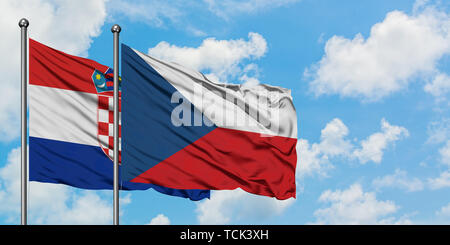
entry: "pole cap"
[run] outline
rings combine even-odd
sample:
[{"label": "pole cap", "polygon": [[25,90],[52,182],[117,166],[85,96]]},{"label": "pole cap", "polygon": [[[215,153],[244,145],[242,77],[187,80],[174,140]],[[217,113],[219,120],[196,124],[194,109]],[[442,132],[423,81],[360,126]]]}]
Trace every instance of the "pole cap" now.
[{"label": "pole cap", "polygon": [[22,18],[21,20],[20,18],[19,24],[18,22],[20,28],[24,27],[25,27],[25,28],[29,26],[29,22],[26,18]]},{"label": "pole cap", "polygon": [[121,28],[118,24],[114,24],[111,29],[112,34],[113,33],[117,33],[115,32],[120,33],[121,32]]}]

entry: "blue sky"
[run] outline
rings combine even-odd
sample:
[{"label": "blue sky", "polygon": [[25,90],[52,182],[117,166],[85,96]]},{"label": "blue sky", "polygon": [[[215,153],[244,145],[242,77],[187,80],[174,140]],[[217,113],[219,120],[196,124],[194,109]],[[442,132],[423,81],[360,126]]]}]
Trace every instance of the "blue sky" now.
[{"label": "blue sky", "polygon": [[[121,192],[121,224],[395,224],[450,224],[450,116],[449,112],[450,72],[450,5],[444,1],[407,0],[389,1],[374,0],[362,1],[301,0],[197,1],[88,1],[84,2],[32,0],[20,2],[2,1],[0,23],[5,29],[5,38],[0,39],[0,69],[3,75],[0,108],[0,224],[19,224],[18,149],[19,145],[19,29],[16,22],[23,16],[30,20],[30,36],[55,48],[112,66],[112,24],[117,23],[122,27],[121,42],[141,51],[165,59],[175,61],[200,70],[212,78],[229,83],[265,83],[291,89],[298,118],[298,133],[297,200],[278,201],[267,197],[260,197],[240,191],[213,191],[210,200],[195,202],[163,195],[154,191]],[[30,224],[112,224],[112,193],[105,191],[84,191],[61,185],[30,183]]]}]

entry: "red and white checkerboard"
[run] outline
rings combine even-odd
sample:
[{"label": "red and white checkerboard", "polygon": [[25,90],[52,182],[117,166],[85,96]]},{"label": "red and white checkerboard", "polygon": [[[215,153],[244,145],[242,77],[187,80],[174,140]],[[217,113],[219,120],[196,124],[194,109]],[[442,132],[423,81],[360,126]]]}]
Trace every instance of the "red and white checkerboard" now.
[{"label": "red and white checkerboard", "polygon": [[[113,126],[114,121],[113,100],[113,96],[102,95],[98,95],[98,116],[97,120],[98,124],[98,140],[102,149],[107,156],[112,160],[114,156],[114,135]],[[121,161],[121,100],[119,96],[119,164]]]}]

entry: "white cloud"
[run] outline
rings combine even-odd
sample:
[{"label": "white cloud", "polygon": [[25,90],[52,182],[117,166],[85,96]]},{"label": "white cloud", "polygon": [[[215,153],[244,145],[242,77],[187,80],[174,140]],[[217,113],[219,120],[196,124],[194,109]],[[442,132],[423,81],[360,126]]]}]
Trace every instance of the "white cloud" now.
[{"label": "white cloud", "polygon": [[360,162],[364,164],[369,161],[372,161],[376,163],[380,163],[383,156],[383,152],[389,144],[409,135],[408,129],[399,126],[391,125],[383,118],[381,121],[381,127],[382,131],[371,135],[366,139],[361,142],[361,148],[357,149],[353,152],[353,156],[359,159]]},{"label": "white cloud", "polygon": [[416,0],[413,6],[413,13],[417,13],[425,8],[426,8],[426,7],[429,2],[429,0]]},{"label": "white cloud", "polygon": [[409,192],[420,191],[424,189],[424,185],[422,181],[420,179],[416,178],[408,178],[407,173],[406,171],[401,171],[403,170],[396,169],[394,174],[390,175],[387,175],[383,177],[379,177],[373,180],[372,185],[377,189],[388,187],[398,188],[403,189]]},{"label": "white cloud", "polygon": [[442,172],[439,177],[433,178],[429,178],[428,180],[428,184],[431,189],[436,190],[434,189],[439,189],[447,187],[450,187],[450,170],[449,170]]},{"label": "white cloud", "polygon": [[372,26],[369,37],[366,39],[359,33],[352,40],[341,36],[334,36],[328,40],[325,46],[325,54],[319,62],[305,71],[306,77],[311,77],[310,88],[315,95],[332,94],[338,94],[344,97],[352,97],[361,98],[365,101],[374,101],[393,93],[406,88],[416,75],[432,75],[436,73],[436,64],[443,56],[450,53],[450,18],[447,14],[429,6],[424,9],[423,4],[416,7],[417,11],[411,15],[398,11],[389,12],[383,21]]},{"label": "white cloud", "polygon": [[404,218],[398,219],[388,216],[397,212],[399,208],[393,201],[383,201],[377,200],[375,192],[364,192],[360,184],[354,184],[345,190],[338,190],[334,191],[328,190],[322,193],[319,199],[319,202],[329,204],[329,207],[317,209],[314,213],[317,224],[384,224],[406,224],[411,223],[409,220]]},{"label": "white cloud", "polygon": [[196,27],[188,25],[185,25],[186,29],[186,31],[187,33],[192,35],[196,37],[204,37],[208,35],[206,32],[200,29],[199,29]]},{"label": "white cloud", "polygon": [[248,33],[248,41],[242,39],[232,40],[217,40],[214,38],[208,38],[204,40],[200,46],[196,48],[190,47],[179,47],[168,43],[164,41],[159,43],[154,47],[149,49],[148,53],[153,56],[157,57],[161,59],[178,63],[196,70],[212,73],[212,77],[222,80],[227,81],[227,78],[233,78],[245,75],[248,72],[257,70],[256,64],[242,69],[239,65],[245,60],[255,60],[261,58],[267,51],[267,42],[259,33]]},{"label": "white cloud", "polygon": [[431,82],[426,84],[424,88],[425,91],[442,100],[446,97],[443,97],[450,92],[450,78],[448,75],[443,73],[439,73],[439,74],[435,76]]},{"label": "white cloud", "polygon": [[187,34],[199,37],[207,36],[207,33],[195,26],[192,21],[193,15],[200,16],[207,18],[212,18],[211,13],[216,16],[224,20],[228,20],[232,17],[240,15],[255,14],[262,11],[284,6],[290,3],[297,2],[300,0],[248,0],[244,1],[228,0],[222,0],[218,1],[212,0],[196,1],[174,0],[169,1],[163,0],[109,0],[107,7],[110,21],[114,21],[119,20],[124,17],[131,21],[144,23],[153,27],[164,28],[170,28],[174,27],[178,29],[183,29]]},{"label": "white cloud", "polygon": [[[439,162],[450,167],[450,140],[448,139],[450,135],[450,118],[444,118],[439,121],[436,121],[429,124],[428,129],[428,134],[429,136],[426,143],[440,144],[443,143],[445,144],[439,149]],[[443,188],[450,187],[450,170],[447,170],[440,173],[440,176],[433,178],[428,178],[428,186],[432,189],[439,189]]]},{"label": "white cloud", "polygon": [[270,217],[280,214],[296,200],[292,198],[285,200],[278,200],[269,197],[254,195],[239,189],[234,190],[214,191],[211,194],[211,198],[197,203],[197,218],[200,224],[228,224],[232,222],[236,222],[243,219],[253,219],[258,221],[262,221]]},{"label": "white cloud", "polygon": [[162,214],[159,214],[151,220],[149,224],[150,225],[170,225],[170,221],[168,217]]},{"label": "white cloud", "polygon": [[[112,221],[112,210],[111,203],[108,199],[102,198],[104,192],[98,191],[79,191],[64,185],[29,182],[29,210],[28,212],[30,224],[110,224]],[[0,169],[0,215],[6,217],[6,223],[19,223],[20,209],[20,148],[15,148],[9,154],[5,166]]]},{"label": "white cloud", "polygon": [[[49,214],[47,214],[47,222],[44,218],[44,223],[51,224],[110,224],[112,221],[112,208],[110,202],[102,198],[97,194],[93,192],[87,192],[87,191],[80,195],[75,194],[69,199],[64,202],[70,202],[70,205],[64,206],[56,210],[49,210]],[[42,213],[34,215],[43,219]],[[49,187],[45,186],[43,189],[48,192]],[[46,209],[40,208],[39,212]],[[30,202],[34,201],[30,198]],[[47,199],[45,203],[49,203]]]},{"label": "white cloud", "polygon": [[446,141],[450,138],[450,118],[443,118],[443,119],[436,121],[430,123],[427,130],[428,136],[426,143],[442,143]]},{"label": "white cloud", "polygon": [[403,215],[400,217],[390,217],[383,219],[378,222],[379,225],[412,225],[415,223],[409,218],[412,216],[416,215],[417,213],[418,212],[414,212],[410,214]]},{"label": "white cloud", "polygon": [[258,12],[283,6],[300,1],[298,0],[249,0],[245,1],[235,0],[203,0],[208,6],[209,10],[218,16],[224,19],[229,20],[231,16],[234,16],[238,14],[253,14]]},{"label": "white cloud", "polygon": [[[428,184],[430,188],[434,190],[437,189],[445,188],[450,187],[450,170],[446,170],[446,171],[441,172],[439,176],[435,178],[428,178]],[[444,146],[442,146],[439,150],[439,159],[441,163],[446,165],[450,168],[450,140],[447,140]]]},{"label": "white cloud", "polygon": [[126,17],[132,21],[137,21],[146,23],[149,25],[157,27],[163,27],[166,19],[170,22],[177,22],[185,14],[182,10],[183,1],[171,1],[169,2],[165,0],[135,0],[131,1],[117,0],[111,0],[108,5],[108,13],[112,14],[114,18]]},{"label": "white cloud", "polygon": [[61,1],[39,0],[18,1],[12,0],[0,1],[0,8],[3,12],[0,16],[0,26],[2,26],[2,37],[0,40],[0,53],[7,55],[8,59],[0,59],[0,72],[2,76],[0,95],[0,126],[0,141],[9,141],[14,139],[19,135],[20,109],[20,30],[18,24],[19,19],[25,17],[30,21],[29,32],[30,37],[60,50],[76,55],[87,55],[87,51],[92,41],[92,38],[100,34],[100,29],[104,22],[106,15],[105,4],[105,0],[99,0],[93,1],[89,0],[77,1],[65,0]]},{"label": "white cloud", "polygon": [[439,149],[440,157],[440,161],[445,164],[449,166],[450,168],[450,140],[447,140],[446,145]]},{"label": "white cloud", "polygon": [[445,206],[444,206],[438,211],[436,213],[437,216],[441,216],[450,217],[450,203],[448,204]]},{"label": "white cloud", "polygon": [[336,118],[329,122],[326,126],[321,132],[321,140],[320,145],[321,151],[325,154],[329,156],[334,156],[338,155],[347,154],[351,149],[353,147],[350,141],[344,138],[348,135],[349,131],[345,124],[340,120],[340,119]]},{"label": "white cloud", "polygon": [[329,160],[327,156],[322,153],[320,146],[320,144],[315,143],[309,144],[308,140],[303,139],[299,139],[296,148],[297,152],[298,160],[296,171],[296,178],[300,179],[306,176],[310,176],[316,174],[320,176],[327,177],[328,175],[328,171],[334,168],[334,167]]},{"label": "white cloud", "polygon": [[327,124],[321,132],[320,142],[311,144],[305,139],[299,139],[297,146],[297,150],[299,158],[297,166],[297,177],[301,178],[307,175],[317,174],[321,176],[327,176],[327,172],[334,167],[330,160],[338,157],[350,160],[358,160],[362,165],[370,161],[377,163],[381,162],[384,153],[389,145],[408,135],[408,131],[406,128],[389,124],[384,118],[381,121],[381,132],[376,132],[365,139],[359,142],[360,147],[353,143],[347,138],[349,131],[346,125],[340,119],[336,118]]},{"label": "white cloud", "polygon": [[321,176],[327,176],[327,172],[334,167],[329,160],[329,158],[339,156],[344,156],[348,155],[353,146],[350,141],[344,138],[348,135],[348,129],[340,119],[336,118],[329,122],[321,132],[320,142],[309,144],[307,140],[303,139],[299,139],[297,146],[299,161],[297,165],[297,178],[302,178],[303,176],[317,174]]},{"label": "white cloud", "polygon": [[123,195],[123,191],[121,196],[120,194],[119,201],[119,205],[121,206],[125,206],[131,203],[132,199],[131,201],[131,195],[130,193],[124,194]]}]

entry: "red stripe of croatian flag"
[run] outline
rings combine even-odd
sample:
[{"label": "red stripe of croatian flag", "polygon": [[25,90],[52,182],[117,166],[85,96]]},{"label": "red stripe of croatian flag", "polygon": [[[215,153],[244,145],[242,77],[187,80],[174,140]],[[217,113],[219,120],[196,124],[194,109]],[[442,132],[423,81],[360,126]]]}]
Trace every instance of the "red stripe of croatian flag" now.
[{"label": "red stripe of croatian flag", "polygon": [[122,157],[127,164],[123,167],[123,177],[131,182],[150,183],[176,188],[186,188],[220,190],[227,190],[239,188],[251,193],[284,199],[296,196],[295,182],[297,127],[296,113],[289,90],[262,84],[255,86],[216,83],[209,80],[202,74],[176,64],[164,62],[122,45],[122,77],[128,82],[123,84],[123,111],[122,115],[123,127]]}]

